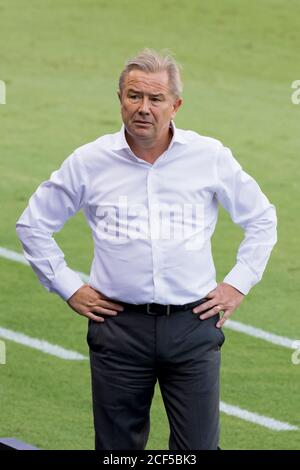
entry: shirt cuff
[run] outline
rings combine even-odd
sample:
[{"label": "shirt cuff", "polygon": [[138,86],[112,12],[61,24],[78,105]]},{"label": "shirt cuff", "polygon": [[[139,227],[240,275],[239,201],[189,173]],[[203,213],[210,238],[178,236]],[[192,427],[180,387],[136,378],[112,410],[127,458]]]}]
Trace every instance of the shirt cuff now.
[{"label": "shirt cuff", "polygon": [[257,278],[254,279],[254,274],[244,263],[238,262],[233,268],[226,276],[223,281],[223,282],[231,285],[241,292],[241,293],[245,295],[249,293],[250,289],[258,282]]},{"label": "shirt cuff", "polygon": [[51,291],[56,293],[62,297],[66,301],[81,287],[85,284],[80,277],[79,274],[67,267],[64,267],[55,277],[51,285]]}]

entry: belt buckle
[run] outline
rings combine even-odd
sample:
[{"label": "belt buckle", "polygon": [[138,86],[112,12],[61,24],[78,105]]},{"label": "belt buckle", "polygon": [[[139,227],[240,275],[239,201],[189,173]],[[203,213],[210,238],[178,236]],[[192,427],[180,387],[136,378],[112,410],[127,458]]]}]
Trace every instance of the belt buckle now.
[{"label": "belt buckle", "polygon": [[[148,314],[155,313],[157,313],[150,310],[150,305],[152,305],[148,303],[146,309],[146,310]],[[168,317],[170,314],[170,310],[171,306],[170,305],[166,305],[167,309],[166,314]]]}]

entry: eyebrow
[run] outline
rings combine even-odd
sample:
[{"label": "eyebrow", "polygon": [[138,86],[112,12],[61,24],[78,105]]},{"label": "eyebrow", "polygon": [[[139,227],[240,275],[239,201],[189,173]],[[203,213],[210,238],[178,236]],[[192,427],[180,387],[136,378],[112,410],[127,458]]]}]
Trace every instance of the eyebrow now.
[{"label": "eyebrow", "polygon": [[[150,93],[149,96],[154,97],[161,97],[166,96],[162,93],[153,93],[155,94]],[[144,94],[143,92],[136,90],[132,89],[128,89],[128,93],[143,94]]]}]

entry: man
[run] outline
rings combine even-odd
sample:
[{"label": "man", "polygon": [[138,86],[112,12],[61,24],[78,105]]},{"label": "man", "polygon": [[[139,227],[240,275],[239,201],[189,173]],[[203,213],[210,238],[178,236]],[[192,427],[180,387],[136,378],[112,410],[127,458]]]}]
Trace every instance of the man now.
[{"label": "man", "polygon": [[[173,120],[182,103],[182,86],[178,67],[172,57],[145,50],[128,62],[120,77],[118,93],[123,124],[121,131],[111,135],[106,135],[78,149],[37,189],[17,224],[17,232],[23,245],[25,255],[45,287],[61,296],[73,310],[89,319],[88,340],[90,352],[96,449],[145,449],[149,432],[149,412],[155,384],[158,379],[170,426],[169,449],[217,449],[219,436],[219,385],[220,349],[225,339],[221,328],[249,291],[261,278],[276,239],[276,211],[254,180],[244,172],[229,150],[218,141],[193,132],[176,129]],[[92,231],[95,248],[89,283],[85,285],[78,275],[66,265],[63,254],[52,237],[53,233],[59,231],[67,220],[82,208]],[[235,265],[220,284],[216,282],[210,242],[215,227],[219,201],[229,213],[233,221],[244,229],[245,237],[239,248]]]}]

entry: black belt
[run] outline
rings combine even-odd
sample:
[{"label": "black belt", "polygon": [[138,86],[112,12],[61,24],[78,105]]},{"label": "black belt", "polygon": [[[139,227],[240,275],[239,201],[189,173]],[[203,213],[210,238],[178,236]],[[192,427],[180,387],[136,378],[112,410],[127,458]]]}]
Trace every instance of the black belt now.
[{"label": "black belt", "polygon": [[185,311],[191,309],[196,306],[208,300],[207,298],[203,298],[196,301],[182,305],[164,305],[155,303],[141,304],[132,304],[124,302],[118,301],[118,303],[131,310],[136,311],[140,313],[144,313],[155,316],[168,315],[177,311]]}]

